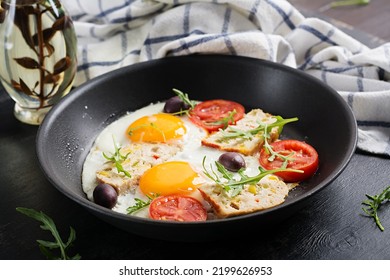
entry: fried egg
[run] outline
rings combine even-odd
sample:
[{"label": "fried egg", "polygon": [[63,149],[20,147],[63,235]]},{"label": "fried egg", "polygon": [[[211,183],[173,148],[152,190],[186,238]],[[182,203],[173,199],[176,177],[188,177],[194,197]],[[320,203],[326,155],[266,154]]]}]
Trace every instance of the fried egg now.
[{"label": "fried egg", "polygon": [[[82,176],[82,183],[83,189],[89,199],[93,201],[93,191],[98,182],[96,174],[107,173],[107,160],[104,155],[110,156],[115,152],[114,141],[117,148],[121,147],[122,156],[130,153],[128,158],[121,164],[140,170],[139,182],[134,183],[138,186],[119,195],[117,204],[112,210],[126,214],[126,209],[134,203],[134,198],[146,199],[146,195],[186,194],[201,200],[200,194],[196,191],[196,187],[203,182],[201,163],[204,155],[208,153],[210,160],[218,157],[220,153],[208,148],[201,146],[201,139],[208,135],[205,130],[196,126],[185,116],[178,116],[162,113],[164,103],[156,103],[127,114],[106,127],[98,136],[84,164]],[[121,184],[131,184],[131,179],[115,171],[115,167],[112,163],[110,167],[110,174],[117,176],[112,180],[121,180]],[[141,211],[136,214],[142,216],[148,214]],[[129,151],[131,146],[134,151]]]},{"label": "fried egg", "polygon": [[[162,113],[165,103],[155,103],[123,116],[105,128],[98,136],[84,163],[82,175],[82,187],[88,198],[93,201],[93,192],[97,184],[102,181],[114,186],[119,194],[116,206],[112,210],[122,213],[127,214],[127,208],[134,205],[136,198],[144,200],[157,195],[163,195],[180,194],[194,197],[203,204],[205,208],[211,212],[211,205],[203,198],[199,189],[201,185],[213,183],[204,173],[204,168],[210,168],[225,151],[202,145],[202,140],[208,135],[207,131],[193,124],[186,115],[178,116]],[[258,174],[259,162],[257,156],[244,156],[246,163],[245,175],[254,176]],[[132,174],[130,178],[120,171],[117,166],[108,159],[115,156],[121,157],[122,167]],[[133,214],[137,216],[148,218],[148,209],[146,208]]]}]

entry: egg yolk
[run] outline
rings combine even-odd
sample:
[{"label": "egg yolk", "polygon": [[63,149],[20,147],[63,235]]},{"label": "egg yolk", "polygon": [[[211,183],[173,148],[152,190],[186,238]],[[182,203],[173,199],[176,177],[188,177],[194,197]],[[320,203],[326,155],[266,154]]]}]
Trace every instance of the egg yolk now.
[{"label": "egg yolk", "polygon": [[127,129],[126,132],[127,137],[132,141],[137,142],[166,142],[173,139],[180,139],[186,133],[186,129],[183,121],[179,118],[175,116],[168,114],[160,113],[149,116],[142,117],[133,122]]},{"label": "egg yolk", "polygon": [[145,194],[152,195],[159,195],[182,194],[189,194],[196,190],[197,185],[194,181],[194,179],[198,178],[198,174],[192,169],[188,163],[184,162],[176,161],[166,162],[155,166],[145,172],[141,178],[139,183],[141,191]]}]

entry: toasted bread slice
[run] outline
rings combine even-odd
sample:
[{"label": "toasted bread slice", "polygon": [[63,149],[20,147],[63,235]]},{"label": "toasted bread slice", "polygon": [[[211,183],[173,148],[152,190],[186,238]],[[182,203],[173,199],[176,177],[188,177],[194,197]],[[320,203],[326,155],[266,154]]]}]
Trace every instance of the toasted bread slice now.
[{"label": "toasted bread slice", "polygon": [[228,194],[222,187],[213,183],[207,183],[198,188],[204,199],[211,204],[217,217],[223,218],[241,215],[263,210],[276,206],[284,202],[287,195],[290,189],[284,182],[274,175],[268,175],[263,178],[255,185],[246,185],[242,191],[237,195],[231,198]]},{"label": "toasted bread slice", "polygon": [[[234,130],[247,131],[252,130],[258,127],[260,123],[265,123],[270,124],[276,121],[271,114],[265,113],[260,109],[254,109],[248,113],[234,125],[229,126],[227,129],[218,131],[207,136],[202,141],[202,145],[207,146],[225,151],[234,152],[238,152],[245,155],[253,155],[264,145],[264,138],[262,132],[251,136],[250,138],[240,137],[226,137],[226,132]],[[270,131],[270,142],[272,142],[279,137],[278,128],[276,127]]]},{"label": "toasted bread slice", "polygon": [[154,166],[168,160],[182,150],[182,146],[177,144],[153,143],[132,143],[120,150],[121,155],[127,155],[126,159],[120,165],[132,176],[130,177],[126,176],[124,172],[118,172],[117,168],[114,162],[108,161],[101,170],[97,171],[96,176],[98,181],[102,183],[106,183],[114,187],[120,195],[127,192],[127,191],[132,190],[138,186],[140,177],[144,174],[145,171]]}]

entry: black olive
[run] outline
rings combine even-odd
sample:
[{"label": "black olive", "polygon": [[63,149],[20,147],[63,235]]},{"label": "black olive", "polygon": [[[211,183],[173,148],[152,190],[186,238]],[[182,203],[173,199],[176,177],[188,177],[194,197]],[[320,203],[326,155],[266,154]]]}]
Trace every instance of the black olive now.
[{"label": "black olive", "polygon": [[108,184],[101,183],[96,186],[93,192],[93,196],[95,203],[102,206],[111,209],[116,205],[118,195],[115,189],[115,188]]},{"label": "black olive", "polygon": [[179,112],[183,110],[187,110],[191,107],[189,105],[182,101],[179,96],[175,96],[167,100],[164,106],[163,112],[168,113],[175,113]]},{"label": "black olive", "polygon": [[219,157],[218,162],[222,164],[227,170],[234,172],[236,172],[242,168],[245,168],[246,165],[245,160],[241,154],[234,152],[226,152]]}]

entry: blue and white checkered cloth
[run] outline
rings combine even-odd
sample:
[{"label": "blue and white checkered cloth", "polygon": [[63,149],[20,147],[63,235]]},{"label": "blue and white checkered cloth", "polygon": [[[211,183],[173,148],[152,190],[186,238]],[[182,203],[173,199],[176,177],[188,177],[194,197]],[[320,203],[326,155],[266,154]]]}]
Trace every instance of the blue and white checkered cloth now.
[{"label": "blue and white checkered cloth", "polygon": [[245,56],[269,60],[302,70],[320,79],[338,91],[348,103],[352,109],[358,122],[359,131],[358,148],[374,154],[390,155],[390,42],[374,49],[369,48],[325,21],[315,18],[306,18],[288,2],[283,0],[114,0],[62,0],[74,20],[79,46],[79,63],[75,86],[79,85],[92,78],[109,71],[135,63],[170,56],[188,55],[194,53],[213,53]]}]

